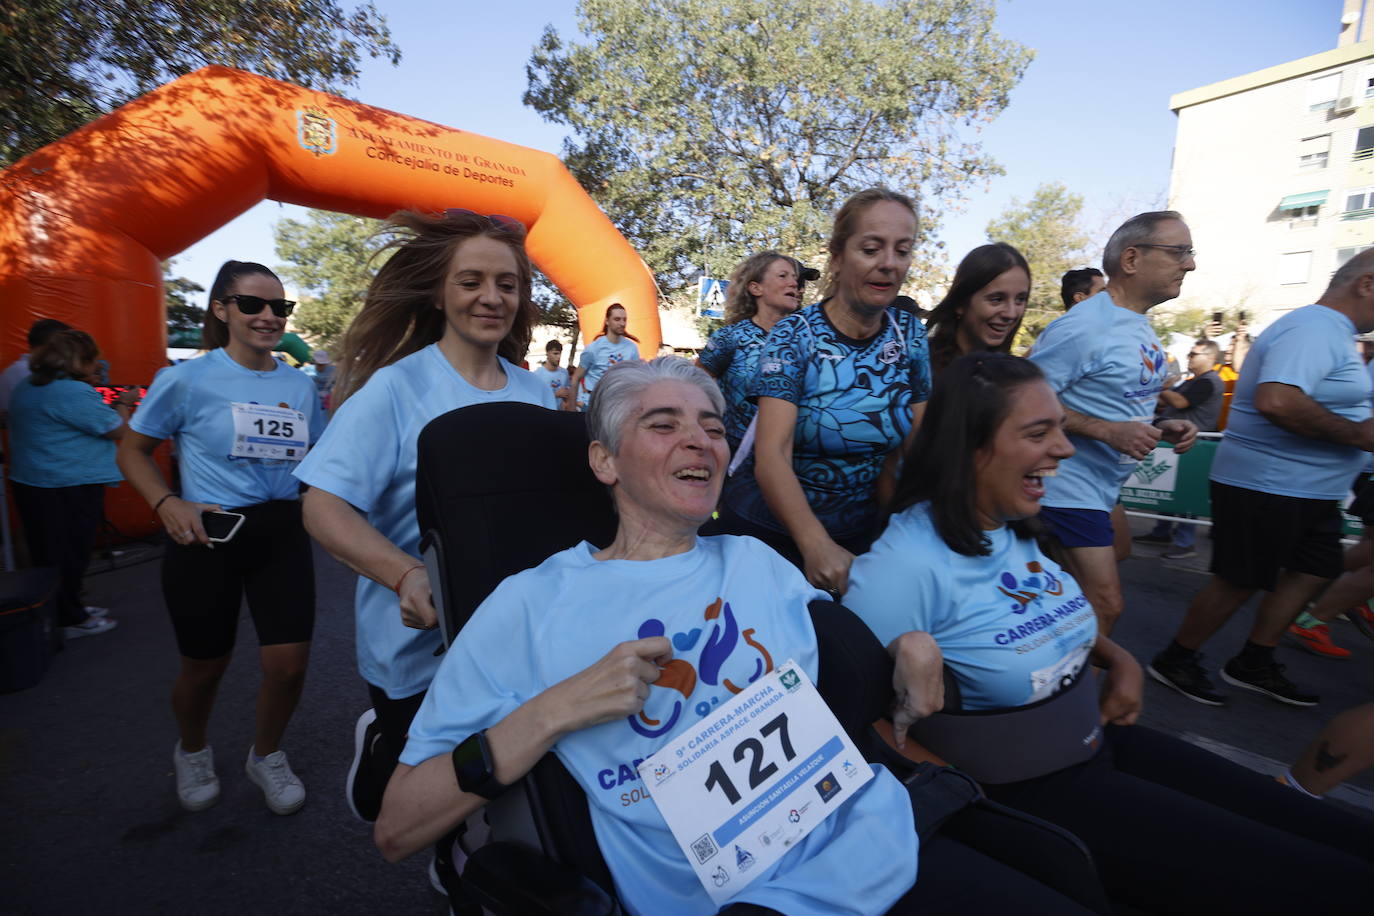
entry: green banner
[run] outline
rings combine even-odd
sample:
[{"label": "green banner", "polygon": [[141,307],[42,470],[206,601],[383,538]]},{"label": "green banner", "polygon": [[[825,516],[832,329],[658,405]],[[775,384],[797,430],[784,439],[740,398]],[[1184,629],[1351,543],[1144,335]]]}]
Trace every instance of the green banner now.
[{"label": "green banner", "polygon": [[[1172,446],[1162,442],[1137,467],[1122,487],[1121,502],[1129,510],[1165,515],[1188,516],[1203,519],[1210,519],[1209,475],[1219,439],[1199,438],[1193,447],[1181,455],[1174,452]],[[1345,534],[1358,538],[1363,530],[1359,520],[1345,513]]]},{"label": "green banner", "polygon": [[1161,443],[1139,465],[1122,487],[1121,501],[1129,509],[1168,515],[1190,515],[1202,518],[1210,518],[1209,473],[1218,442],[1211,439],[1199,439],[1191,449],[1179,456],[1168,443]]}]

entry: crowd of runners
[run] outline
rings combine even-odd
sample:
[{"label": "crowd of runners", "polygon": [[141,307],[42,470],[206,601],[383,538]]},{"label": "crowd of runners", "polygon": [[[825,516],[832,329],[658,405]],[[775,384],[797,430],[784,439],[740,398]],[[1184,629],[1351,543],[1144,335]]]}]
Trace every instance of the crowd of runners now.
[{"label": "crowd of runners", "polygon": [[[867,189],[836,211],[818,295],[807,297],[808,268],[788,253],[770,250],[747,257],[731,275],[725,321],[693,363],[672,355],[643,361],[624,308],[613,304],[571,375],[554,340],[533,372],[521,368],[538,318],[521,223],[464,210],[393,215],[391,249],[330,366],[327,425],[316,382],[272,356],[294,304],[263,264],[228,261],[210,286],[204,355],[159,372],[136,410],[128,397],[107,406],[88,387],[100,352],[83,332],[36,325],[24,380],[7,385],[11,477],[33,559],[61,568],[60,615],[70,637],[108,632],[114,618],[79,599],[103,486],[126,478],[166,528],[162,588],[181,659],[172,694],[176,797],[192,812],[216,803],[221,785],[207,730],[245,599],[258,636],[262,678],[245,770],[276,814],[297,812],[308,797],[283,748],[307,676],[315,605],[310,538],[356,572],[357,666],[372,702],[357,720],[347,798],[389,860],[442,844],[551,750],[587,792],[593,825],[622,902],[631,912],[717,912],[649,796],[627,805],[604,784],[605,767],[641,763],[681,732],[643,728],[716,702],[713,684],[750,682],[789,657],[816,679],[819,640],[806,607],[821,598],[854,611],[892,657],[894,744],[945,708],[951,676],[964,710],[1048,709],[1092,740],[1051,738],[1035,763],[1006,746],[1011,776],[983,786],[990,797],[1069,829],[1090,849],[1106,898],[1144,912],[1342,912],[1374,879],[1374,822],[1317,799],[1374,760],[1374,705],[1340,712],[1288,772],[1262,776],[1137,724],[1147,675],[1201,704],[1224,705],[1229,687],[1308,707],[1319,697],[1287,677],[1274,651],[1285,636],[1325,655],[1339,655],[1326,624],[1343,613],[1374,638],[1374,489],[1366,489],[1374,442],[1370,376],[1356,338],[1374,331],[1374,250],[1346,262],[1317,302],[1283,315],[1258,337],[1239,369],[1210,480],[1211,577],[1156,655],[1139,661],[1110,638],[1132,603],[1116,568],[1130,541],[1119,504],[1123,483],[1161,442],[1181,455],[1220,424],[1222,349],[1201,337],[1177,370],[1146,315],[1179,295],[1197,256],[1185,217],[1166,210],[1131,217],[1106,240],[1102,265],[1063,276],[1064,313],[1017,353],[1033,277],[1025,256],[1005,242],[979,246],[961,260],[945,295],[927,315],[901,294],[921,230],[913,201],[893,190]],[[501,584],[445,651],[416,518],[417,438],[429,421],[460,407],[511,401],[586,414],[591,472],[610,490],[619,525],[611,544],[580,544]],[[1040,881],[944,835],[918,837],[910,789],[875,761],[872,778],[783,857],[758,870],[722,911],[752,913],[1086,911]],[[1214,674],[1199,650],[1256,593],[1262,594],[1248,638]],[[1139,538],[1191,556],[1198,525],[1182,518]],[[1351,497],[1371,536],[1344,551],[1342,509]],[[462,909],[461,862],[441,852],[435,873]],[[705,649],[695,643],[708,604],[725,614]],[[167,479],[154,451],[167,439],[176,443],[176,476]],[[1329,879],[1315,902],[1303,875],[1317,868]]]}]

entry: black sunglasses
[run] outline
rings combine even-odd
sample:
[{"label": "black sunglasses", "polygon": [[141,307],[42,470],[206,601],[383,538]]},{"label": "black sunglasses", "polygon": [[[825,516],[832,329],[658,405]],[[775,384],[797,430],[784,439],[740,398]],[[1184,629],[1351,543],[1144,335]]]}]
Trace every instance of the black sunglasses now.
[{"label": "black sunglasses", "polygon": [[500,214],[483,214],[463,208],[450,208],[445,210],[445,218],[451,218],[474,217],[485,220],[494,228],[523,235],[526,231],[525,225],[520,221],[512,217]]},{"label": "black sunglasses", "polygon": [[279,318],[285,318],[291,315],[296,304],[295,300],[281,299],[267,299],[256,296],[244,294],[233,294],[223,297],[222,301],[227,303],[232,300],[242,314],[249,315],[259,314],[265,306],[270,306],[272,313]]}]

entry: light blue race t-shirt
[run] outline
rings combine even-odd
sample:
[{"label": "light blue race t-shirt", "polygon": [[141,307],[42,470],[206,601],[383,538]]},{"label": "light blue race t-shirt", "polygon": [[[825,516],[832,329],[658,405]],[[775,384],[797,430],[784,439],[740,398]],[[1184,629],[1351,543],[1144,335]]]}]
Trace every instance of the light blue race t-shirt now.
[{"label": "light blue race t-shirt", "polygon": [[552,393],[569,385],[570,378],[568,370],[560,366],[554,370],[548,369],[546,365],[541,362],[534,369],[530,370],[535,377],[547,385]]},{"label": "light blue race t-shirt", "polygon": [[[513,401],[554,408],[553,391],[529,372],[498,357],[507,384],[491,392],[473,386],[456,371],[435,343],[374,373],[367,383],[336,410],[321,440],[295,472],[300,481],[341,498],[362,512],[373,527],[405,553],[418,558],[421,533],[416,516],[415,487],[418,436],[423,427],[436,417],[455,409],[481,403]],[[417,630],[402,624],[397,595],[388,587],[359,576],[355,595],[356,647],[360,675],[395,700],[409,697],[426,690],[440,662],[433,652],[442,644],[439,630]]]},{"label": "light blue race t-shirt", "polygon": [[1355,423],[1371,417],[1371,381],[1355,345],[1356,327],[1350,319],[1334,309],[1314,304],[1295,310],[1276,321],[1260,335],[1246,357],[1234,389],[1228,425],[1212,466],[1212,481],[1258,491],[1308,499],[1343,499],[1369,455],[1356,447],[1301,436],[1274,425],[1260,414],[1253,401],[1259,384],[1275,382],[1297,387],[1327,410]]},{"label": "light blue race t-shirt", "polygon": [[935,639],[958,681],[965,709],[994,709],[1020,707],[1052,695],[1072,681],[1086,661],[1098,634],[1094,611],[1074,579],[1039,551],[1034,539],[1019,539],[1008,526],[984,533],[991,542],[990,556],[970,557],[951,551],[935,529],[926,502],[896,514],[869,552],[854,559],[844,604],[864,620],[884,644],[909,631],[924,631]]},{"label": "light blue race t-shirt", "polygon": [[123,479],[115,464],[115,441],[106,437],[123,422],[116,412],[91,385],[69,378],[58,378],[45,385],[34,385],[32,375],[16,384],[10,401],[9,426],[9,476],[15,482],[35,487],[52,488],[97,484],[116,483]]},{"label": "light blue race t-shirt", "polygon": [[244,507],[272,500],[297,500],[300,486],[292,475],[299,459],[233,456],[236,434],[232,404],[236,402],[294,409],[305,415],[311,444],[318,439],[325,425],[313,379],[275,359],[273,371],[255,371],[236,362],[222,347],[203,356],[160,370],[129,423],[132,430],[155,439],[174,438],[181,478],[181,496],[188,501],[217,504],[225,508]]},{"label": "light blue race t-shirt", "polygon": [[[1105,289],[1053,321],[1037,340],[1029,356],[1042,369],[1064,407],[1101,420],[1150,422],[1167,372],[1165,354],[1146,316],[1116,305]],[[1120,496],[1121,487],[1138,462],[1101,441],[1081,436],[1068,437],[1077,450],[1074,456],[1059,463],[1058,476],[1046,478],[1043,505],[1060,508],[1077,508],[1110,511]]]},{"label": "light blue race t-shirt", "polygon": [[[597,662],[620,642],[667,634],[674,654],[639,714],[568,734],[553,749],[587,794],[595,835],[626,908],[634,914],[711,914],[717,910],[695,876],[636,772],[636,766],[733,693],[728,686],[748,684],[790,657],[815,678],[819,655],[806,603],[823,595],[774,552],[751,537],[699,538],[691,551],[656,561],[596,560],[586,541],[504,581],[478,609],[447,652],[430,691],[412,723],[402,762],[411,766],[447,753],[470,734],[497,723],[526,701]],[[796,916],[885,912],[912,884],[916,875],[917,840],[907,792],[885,768],[874,766],[875,778],[735,898]]]},{"label": "light blue race t-shirt", "polygon": [[611,343],[608,337],[603,336],[592,341],[583,351],[579,359],[579,367],[585,371],[584,380],[585,390],[577,393],[578,403],[588,403],[597,383],[606,370],[616,363],[629,360],[636,360],[640,358],[637,342],[623,336],[618,343]]}]

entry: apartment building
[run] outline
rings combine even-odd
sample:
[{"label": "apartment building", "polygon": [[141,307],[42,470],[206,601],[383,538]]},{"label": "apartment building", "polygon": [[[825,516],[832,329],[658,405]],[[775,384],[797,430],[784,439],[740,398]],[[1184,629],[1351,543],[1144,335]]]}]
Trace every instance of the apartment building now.
[{"label": "apartment building", "polygon": [[1262,328],[1284,311],[1311,303],[1321,294],[1334,270],[1361,250],[1374,246],[1374,8],[1361,17],[1364,0],[1347,0],[1340,45],[1335,49],[1174,95],[1170,102],[1178,120],[1169,198],[1171,208],[1182,211],[1190,225],[1199,258],[1179,304],[1214,310],[1244,309],[1254,328]]}]

